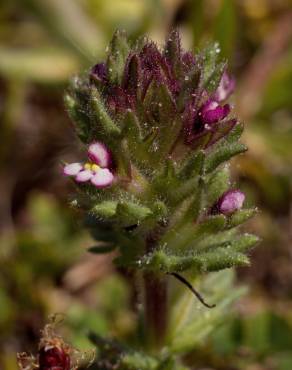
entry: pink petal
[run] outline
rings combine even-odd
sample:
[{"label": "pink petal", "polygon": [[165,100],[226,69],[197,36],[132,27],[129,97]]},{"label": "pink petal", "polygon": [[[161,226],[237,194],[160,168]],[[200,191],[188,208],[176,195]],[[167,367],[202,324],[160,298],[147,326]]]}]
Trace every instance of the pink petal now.
[{"label": "pink petal", "polygon": [[112,174],[110,170],[100,168],[96,173],[91,179],[92,184],[99,188],[105,187],[108,186],[112,183],[114,179],[114,175]]},{"label": "pink petal", "polygon": [[90,145],[88,149],[88,157],[94,162],[98,165],[103,168],[105,168],[109,166],[111,161],[111,155],[109,150],[103,143],[99,142],[95,142]]},{"label": "pink petal", "polygon": [[76,176],[83,168],[82,164],[80,163],[73,163],[66,165],[63,169],[63,174],[67,176]]},{"label": "pink petal", "polygon": [[228,190],[222,197],[219,203],[219,207],[220,211],[221,212],[225,214],[231,213],[242,208],[245,198],[245,194],[238,190]]},{"label": "pink petal", "polygon": [[84,170],[80,172],[79,172],[75,178],[76,181],[79,182],[85,182],[91,179],[94,175],[92,171],[90,170]]}]

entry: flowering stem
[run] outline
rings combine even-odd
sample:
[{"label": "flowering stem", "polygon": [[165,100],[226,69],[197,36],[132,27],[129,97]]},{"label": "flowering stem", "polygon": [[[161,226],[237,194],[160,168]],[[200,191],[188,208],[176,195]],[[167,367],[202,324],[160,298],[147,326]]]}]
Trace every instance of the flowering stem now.
[{"label": "flowering stem", "polygon": [[[163,345],[164,339],[166,334],[168,313],[167,290],[167,277],[159,272],[146,271],[143,275],[144,281],[144,318],[145,316],[144,322],[146,337],[146,341],[148,342],[148,346],[155,351],[159,350]],[[146,238],[146,253],[151,253],[155,248],[157,241],[157,236],[155,231]]]},{"label": "flowering stem", "polygon": [[163,344],[166,332],[167,326],[167,286],[166,277],[152,272],[145,272],[144,276],[145,296],[145,331],[147,334],[147,339],[149,346],[155,350],[158,350]]}]

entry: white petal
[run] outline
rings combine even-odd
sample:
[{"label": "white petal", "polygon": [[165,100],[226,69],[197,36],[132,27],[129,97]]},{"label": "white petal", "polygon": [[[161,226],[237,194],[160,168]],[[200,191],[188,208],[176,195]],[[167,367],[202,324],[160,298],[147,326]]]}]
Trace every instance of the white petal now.
[{"label": "white petal", "polygon": [[108,167],[110,165],[111,157],[110,152],[103,143],[99,142],[95,142],[90,145],[88,149],[88,154],[89,158],[101,167],[104,168]]},{"label": "white petal", "polygon": [[82,164],[80,163],[73,163],[66,165],[63,169],[63,174],[67,176],[76,176],[83,168]]},{"label": "white petal", "polygon": [[92,171],[90,170],[84,170],[80,172],[79,172],[75,178],[76,181],[79,182],[85,182],[91,179],[94,175]]},{"label": "white petal", "polygon": [[114,179],[114,175],[112,174],[110,170],[100,168],[96,173],[91,179],[92,184],[99,188],[100,186],[100,188],[108,186],[112,183]]}]

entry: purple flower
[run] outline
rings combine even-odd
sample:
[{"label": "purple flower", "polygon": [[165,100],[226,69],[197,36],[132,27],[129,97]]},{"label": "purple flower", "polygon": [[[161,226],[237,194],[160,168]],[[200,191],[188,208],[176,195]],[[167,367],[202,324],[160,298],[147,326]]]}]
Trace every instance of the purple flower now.
[{"label": "purple flower", "polygon": [[99,63],[92,67],[90,74],[91,79],[96,80],[101,82],[105,82],[107,79],[107,73],[106,64],[104,63]]},{"label": "purple flower", "polygon": [[226,100],[230,95],[231,95],[234,90],[235,86],[235,79],[232,77],[228,75],[226,71],[224,71],[221,80],[217,89],[215,92],[213,99],[219,102]]},{"label": "purple flower", "polygon": [[88,157],[90,160],[90,162],[82,163],[72,163],[65,166],[63,170],[64,175],[69,176],[73,176],[77,182],[85,182],[90,181],[95,187],[100,188],[106,187],[112,184],[114,179],[114,175],[113,174],[108,167],[110,167],[111,163],[111,156],[110,152],[104,144],[99,142],[95,142],[90,145],[88,149]]},{"label": "purple flower", "polygon": [[235,190],[230,190],[224,193],[219,200],[215,205],[213,208],[213,212],[211,213],[221,213],[227,215],[228,215],[242,208],[245,198],[245,194],[239,190],[233,189]]},{"label": "purple flower", "polygon": [[222,120],[223,119],[228,115],[230,111],[230,107],[229,104],[225,104],[224,106],[220,106],[217,101],[213,100],[214,99],[209,99],[201,108],[198,114],[203,124],[212,124]]}]

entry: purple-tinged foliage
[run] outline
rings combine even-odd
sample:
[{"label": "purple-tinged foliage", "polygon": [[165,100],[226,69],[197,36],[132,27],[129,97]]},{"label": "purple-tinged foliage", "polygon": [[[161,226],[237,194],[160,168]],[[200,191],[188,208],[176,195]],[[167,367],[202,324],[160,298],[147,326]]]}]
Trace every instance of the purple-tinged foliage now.
[{"label": "purple-tinged foliage", "polygon": [[99,63],[92,67],[90,74],[90,77],[94,80],[98,81],[103,82],[105,83],[107,80],[107,71],[106,64],[104,63]]},{"label": "purple-tinged foliage", "polygon": [[[116,32],[110,45],[106,62],[95,65],[87,75],[75,81],[67,100],[68,109],[77,126],[78,134],[87,147],[97,146],[103,150],[107,159],[101,163],[100,153],[92,157],[89,150],[90,163],[85,164],[75,163],[65,167],[65,174],[73,176],[77,182],[90,181],[95,187],[79,186],[81,196],[75,203],[86,211],[98,241],[103,240],[108,248],[117,245],[120,252],[117,262],[122,266],[164,272],[180,272],[192,268],[198,272],[214,271],[248,262],[243,252],[220,249],[212,254],[205,246],[201,250],[199,244],[209,242],[212,251],[217,242],[217,235],[239,225],[253,214],[252,210],[243,210],[244,194],[238,190],[230,190],[229,172],[222,165],[236,155],[244,152],[247,148],[239,141],[243,127],[232,114],[232,109],[227,99],[233,91],[235,83],[226,70],[226,64],[220,61],[217,46],[210,46],[201,52],[195,53],[183,49],[178,31],[172,31],[161,48],[148,39],[142,39],[131,45],[123,32]],[[105,171],[107,182],[97,183],[93,180]],[[115,165],[114,172],[108,159],[110,155]],[[98,220],[104,221],[99,227]],[[196,255],[197,247],[201,255]],[[149,239],[153,245],[148,246]]]},{"label": "purple-tinged foliage", "polygon": [[[98,82],[102,87],[102,94],[111,115],[122,115],[131,109],[139,117],[146,121],[150,119],[152,125],[162,125],[166,122],[160,122],[157,113],[157,103],[164,105],[163,101],[159,102],[159,91],[163,88],[174,109],[169,113],[172,120],[176,114],[183,117],[182,123],[183,130],[177,130],[177,135],[184,134],[184,143],[193,147],[199,147],[206,148],[224,137],[233,127],[236,123],[236,119],[225,120],[231,109],[229,103],[222,106],[219,103],[227,98],[232,92],[234,88],[234,80],[224,71],[218,84],[217,89],[213,92],[208,92],[204,85],[204,58],[200,55],[196,55],[191,52],[183,50],[178,32],[173,31],[167,39],[165,46],[161,52],[154,42],[147,40],[142,46],[134,48],[128,53],[122,70],[121,83],[111,83],[108,77],[110,73],[109,67],[103,63],[99,63],[92,68],[90,76],[92,83]],[[150,98],[150,107],[148,103]]]}]

